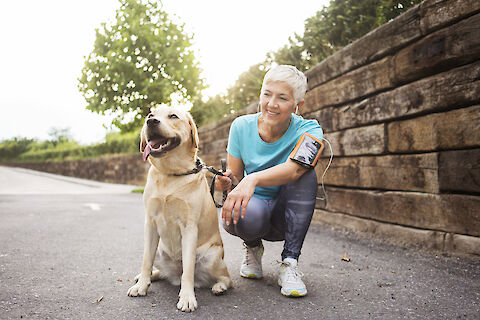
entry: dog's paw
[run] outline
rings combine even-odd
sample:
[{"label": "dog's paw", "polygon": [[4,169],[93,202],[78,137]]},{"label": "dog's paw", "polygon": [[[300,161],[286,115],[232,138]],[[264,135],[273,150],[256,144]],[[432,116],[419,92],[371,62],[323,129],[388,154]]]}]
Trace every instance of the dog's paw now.
[{"label": "dog's paw", "polygon": [[182,311],[185,312],[191,312],[196,310],[197,308],[197,303],[194,292],[186,292],[182,290],[181,290],[179,294],[179,300],[177,304],[177,308]]},{"label": "dog's paw", "polygon": [[221,282],[218,282],[214,284],[211,290],[212,290],[212,293],[216,295],[221,295],[227,291],[227,285],[225,283]]},{"label": "dog's paw", "polygon": [[134,281],[136,284],[140,278],[141,274],[140,272],[139,274],[135,276]]},{"label": "dog's paw", "polygon": [[143,296],[144,296],[147,294],[148,286],[149,288],[149,283],[143,281],[139,281],[138,283],[129,288],[127,294],[132,297]]},{"label": "dog's paw", "polygon": [[[150,278],[151,282],[161,280],[162,278],[161,274],[159,270],[153,270]],[[139,273],[139,274],[135,276],[134,281],[136,283],[137,283],[141,276],[141,273]]]}]

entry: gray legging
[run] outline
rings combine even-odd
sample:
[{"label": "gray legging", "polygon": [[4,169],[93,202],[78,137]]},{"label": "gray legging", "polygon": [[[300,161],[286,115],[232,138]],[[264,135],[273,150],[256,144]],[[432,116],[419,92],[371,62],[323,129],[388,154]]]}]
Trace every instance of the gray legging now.
[{"label": "gray legging", "polygon": [[298,259],[307,232],[313,215],[317,190],[318,185],[316,175],[314,170],[309,170],[297,180],[281,186],[279,193],[275,199],[261,199],[253,196],[248,204],[245,218],[240,218],[236,226],[232,222],[228,227],[224,221],[223,226],[227,232],[243,239],[247,246],[252,247],[257,246],[261,243],[262,239],[270,241],[280,241],[285,240],[284,247],[282,254],[282,260],[288,257]]}]

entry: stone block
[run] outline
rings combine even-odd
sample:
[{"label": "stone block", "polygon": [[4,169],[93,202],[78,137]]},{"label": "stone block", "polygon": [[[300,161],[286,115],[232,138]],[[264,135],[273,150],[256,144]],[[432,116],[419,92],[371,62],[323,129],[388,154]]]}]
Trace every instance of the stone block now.
[{"label": "stone block", "polygon": [[[330,141],[335,156],[349,156],[354,155],[377,154],[381,154],[385,152],[385,125],[382,124],[357,128],[325,134],[326,139]],[[328,147],[323,154],[324,157],[329,156]]]},{"label": "stone block", "polygon": [[428,34],[435,30],[450,24],[466,17],[476,12],[480,11],[480,1],[476,0],[427,0],[420,4],[421,17],[420,24],[421,30],[424,35]]},{"label": "stone block", "polygon": [[[335,158],[329,170],[326,174],[324,180],[325,184],[332,186],[390,190],[417,191],[432,193],[439,193],[438,168],[438,153],[427,153],[429,154],[405,155],[392,155],[372,157],[339,157]],[[318,180],[319,181],[328,163],[328,159],[322,158],[315,168]]]},{"label": "stone block", "polygon": [[344,213],[373,220],[420,228],[477,236],[480,236],[480,197],[464,195],[445,194],[437,195],[413,192],[373,191],[349,189],[330,187],[327,190],[327,203],[326,210],[336,212]]},{"label": "stone block", "polygon": [[478,59],[480,53],[480,14],[475,15],[449,27],[437,31],[401,50],[392,59],[394,72],[391,79],[395,82],[399,84],[412,81],[421,78],[447,70],[453,67],[472,62]]},{"label": "stone block", "polygon": [[216,127],[215,129],[211,130],[207,130],[199,131],[199,137],[200,143],[209,143],[215,140],[228,138],[231,122]]},{"label": "stone block", "polygon": [[326,131],[334,131],[391,120],[428,112],[446,110],[474,104],[480,101],[480,61],[426,78],[362,100],[348,105],[325,108],[304,116],[317,119]]},{"label": "stone block", "polygon": [[389,76],[391,72],[390,56],[380,60],[359,68],[321,85],[309,91],[305,98],[305,104],[302,109],[302,113],[306,113],[330,106],[343,104],[349,101],[363,97],[381,90],[391,88],[393,84]]},{"label": "stone block", "polygon": [[444,232],[417,229],[361,218],[340,213],[316,209],[313,218],[313,222],[327,224],[335,227],[348,229],[358,233],[366,233],[369,237],[373,235],[379,237],[387,242],[407,247],[421,247],[422,249],[437,250],[444,250]]},{"label": "stone block", "polygon": [[480,146],[480,106],[472,106],[472,107],[455,110],[447,112],[428,115],[408,120],[395,122],[388,124],[388,150],[393,153],[397,153],[457,149],[476,147]]},{"label": "stone block", "polygon": [[439,186],[441,191],[448,192],[480,193],[480,149],[470,149],[468,150],[458,150],[442,152],[439,153]]},{"label": "stone block", "polygon": [[476,237],[468,236],[459,234],[447,233],[445,239],[445,251],[453,252],[457,254],[464,254],[480,256],[480,238]]},{"label": "stone block", "polygon": [[225,152],[228,141],[228,137],[223,139],[219,139],[211,142],[205,143],[200,142],[199,150],[199,154],[201,155],[206,154],[217,154]]},{"label": "stone block", "polygon": [[334,121],[335,118],[340,117],[336,113],[342,112],[340,108],[332,107],[326,107],[328,108],[323,108],[316,111],[303,114],[304,118],[316,119],[321,126],[325,133],[335,131],[339,131],[336,129],[338,126]]}]

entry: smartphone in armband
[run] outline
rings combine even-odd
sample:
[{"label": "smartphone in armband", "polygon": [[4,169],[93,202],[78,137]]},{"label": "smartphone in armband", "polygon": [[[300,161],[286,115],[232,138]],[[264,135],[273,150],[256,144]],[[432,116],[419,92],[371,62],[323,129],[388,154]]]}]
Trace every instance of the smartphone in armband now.
[{"label": "smartphone in armband", "polygon": [[323,142],[314,136],[308,133],[304,133],[300,138],[291,154],[289,156],[290,159],[295,162],[306,168],[314,168],[317,163],[324,148]]}]

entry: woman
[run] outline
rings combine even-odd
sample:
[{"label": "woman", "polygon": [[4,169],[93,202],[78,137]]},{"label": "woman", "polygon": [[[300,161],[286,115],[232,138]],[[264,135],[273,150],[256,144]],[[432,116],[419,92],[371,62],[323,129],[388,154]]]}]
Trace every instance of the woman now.
[{"label": "woman", "polygon": [[228,156],[228,169],[224,177],[218,177],[217,188],[223,190],[232,189],[223,205],[222,216],[224,228],[230,233],[244,239],[245,253],[240,272],[241,277],[254,278],[262,278],[261,258],[263,254],[262,240],[275,241],[285,240],[278,280],[283,296],[304,296],[308,293],[297,267],[298,258],[313,214],[317,189],[317,181],[314,167],[323,147],[322,141],[323,131],[316,120],[306,120],[296,115],[303,105],[307,84],[305,75],[292,66],[281,65],[271,69],[264,77],[260,97],[261,112],[240,117],[234,120],[231,126],[227,148]]}]

